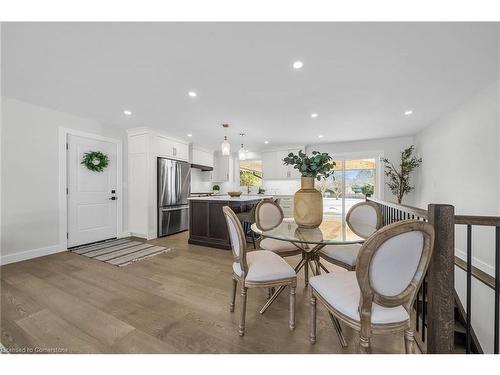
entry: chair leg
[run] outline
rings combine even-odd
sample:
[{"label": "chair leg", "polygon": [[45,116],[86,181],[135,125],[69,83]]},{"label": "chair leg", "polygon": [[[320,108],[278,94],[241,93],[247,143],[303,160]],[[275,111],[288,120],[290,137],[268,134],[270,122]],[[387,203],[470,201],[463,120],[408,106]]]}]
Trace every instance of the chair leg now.
[{"label": "chair leg", "polygon": [[309,259],[307,259],[305,264],[304,271],[305,282],[305,286],[308,286],[309,280]]},{"label": "chair leg", "polygon": [[310,341],[313,345],[316,341],[316,299],[314,295],[313,294],[312,289],[310,289]]},{"label": "chair leg", "polygon": [[244,336],[245,330],[245,320],[246,312],[247,292],[247,288],[243,286],[241,288],[241,314],[239,328],[239,334],[240,336]]},{"label": "chair leg", "polygon": [[370,337],[365,337],[361,335],[360,334],[359,348],[359,352],[362,354],[370,354],[371,352],[371,342]]},{"label": "chair leg", "polygon": [[290,302],[289,310],[290,308],[289,327],[292,330],[296,329],[295,328],[295,299],[296,286],[292,285],[290,285],[290,299],[289,304]]},{"label": "chair leg", "polygon": [[407,328],[404,332],[405,348],[406,355],[407,354],[414,354],[414,343],[415,343],[413,330],[411,328]]},{"label": "chair leg", "polygon": [[232,288],[230,306],[230,312],[234,312],[235,304],[235,300],[237,285],[237,280],[233,278],[232,281]]}]

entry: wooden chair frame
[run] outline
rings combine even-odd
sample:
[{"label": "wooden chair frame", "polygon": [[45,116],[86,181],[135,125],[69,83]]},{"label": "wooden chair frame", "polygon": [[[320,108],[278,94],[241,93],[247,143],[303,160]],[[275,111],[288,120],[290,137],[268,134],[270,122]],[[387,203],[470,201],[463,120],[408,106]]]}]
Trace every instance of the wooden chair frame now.
[{"label": "wooden chair frame", "polygon": [[[316,299],[320,300],[324,304],[331,314],[350,327],[359,332],[359,352],[364,353],[371,353],[371,334],[389,334],[404,331],[405,347],[406,353],[414,353],[414,336],[410,323],[410,319],[401,322],[385,324],[371,324],[372,303],[385,307],[403,306],[410,316],[412,305],[428,268],[433,251],[435,234],[433,226],[428,223],[416,220],[405,220],[387,226],[381,229],[373,235],[363,244],[358,257],[358,265],[355,271],[361,294],[359,303],[360,321],[355,320],[340,312],[332,306],[309,284],[310,308],[310,342],[315,344],[316,338]],[[414,231],[422,232],[424,239],[422,254],[414,276],[405,289],[395,296],[386,296],[376,292],[370,282],[370,267],[373,257],[385,241],[398,235]]]},{"label": "wooden chair frame", "polygon": [[232,289],[230,305],[230,311],[234,313],[237,285],[239,282],[241,297],[241,311],[239,327],[238,331],[240,336],[243,336],[245,332],[245,325],[247,294],[247,288],[271,288],[290,285],[290,296],[289,305],[290,309],[289,316],[289,327],[292,331],[295,327],[295,294],[297,282],[297,276],[267,282],[249,281],[245,279],[248,271],[248,266],[246,258],[247,249],[246,242],[241,224],[236,214],[227,206],[223,206],[223,212],[228,223],[231,222],[237,229],[238,240],[240,248],[240,253],[236,254],[233,244],[231,247],[234,261],[240,265],[241,275],[237,275],[233,270],[232,279]]},{"label": "wooden chair frame", "polygon": [[[378,204],[374,203],[370,201],[364,201],[358,203],[351,207],[346,216],[346,220],[347,224],[353,233],[363,238],[367,238],[366,237],[357,232],[350,223],[350,217],[353,210],[357,207],[364,205],[372,206],[375,210],[377,217],[376,229],[378,230],[382,227],[383,221],[382,213]],[[356,265],[350,265],[334,258],[332,258],[322,252],[319,252],[320,257],[333,264],[348,270],[349,271],[353,271],[356,269]],[[343,245],[337,245],[340,246],[345,246]]]},{"label": "wooden chair frame", "polygon": [[[280,205],[275,201],[271,199],[264,199],[258,203],[256,207],[255,214],[255,218],[256,226],[262,231],[274,229],[281,224],[284,218],[284,214],[282,209]],[[280,218],[279,222],[275,226],[269,227],[263,227],[259,219],[260,216],[259,213],[260,208],[265,204],[271,204],[278,208],[280,214]],[[286,257],[298,255],[302,254],[302,250],[298,248],[293,250],[280,252],[276,254],[282,257]],[[259,248],[262,237],[258,242]]]}]

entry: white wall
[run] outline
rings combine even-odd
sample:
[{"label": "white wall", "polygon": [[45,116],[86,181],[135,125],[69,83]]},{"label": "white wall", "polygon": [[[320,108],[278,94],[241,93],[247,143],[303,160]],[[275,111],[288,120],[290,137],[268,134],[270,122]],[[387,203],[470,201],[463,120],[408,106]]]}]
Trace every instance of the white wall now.
[{"label": "white wall", "polygon": [[[63,127],[123,140],[124,154],[126,156],[126,143],[125,132],[110,126],[105,126],[95,121],[81,118],[2,96],[2,136],[1,143],[2,183],[1,198],[2,202],[1,223],[1,262],[5,263],[65,250],[65,244],[59,244],[58,161],[58,128]],[[124,214],[123,222],[125,231],[127,226],[127,208],[123,206]],[[124,180],[126,181],[127,164],[124,157]],[[124,183],[124,196],[122,201],[126,203],[126,183]]]},{"label": "white wall", "polygon": [[[399,160],[401,151],[413,144],[414,140],[410,135],[409,137],[400,137],[361,141],[332,143],[327,144],[309,145],[306,149],[308,154],[313,151],[328,152],[333,158],[343,156],[362,158],[378,158],[383,156],[395,161]],[[381,175],[381,180],[385,186],[382,192],[381,198],[390,201],[397,201],[385,184],[385,176]],[[403,203],[411,205],[414,201],[413,196],[413,192],[404,198]],[[380,173],[383,174],[383,164],[381,164]],[[412,177],[412,183],[416,182],[415,176]]]},{"label": "white wall", "polygon": [[[500,216],[500,210],[500,81],[497,81],[460,106],[450,113],[416,135],[415,139],[418,153],[423,157],[423,164],[417,174],[417,184],[414,198],[416,206],[424,207],[429,203],[448,203],[454,205],[456,213],[461,214]],[[473,326],[485,352],[492,352],[493,336],[493,292],[475,279],[472,285],[474,297],[473,301],[472,320]],[[473,227],[473,264],[487,273],[494,275],[494,228]],[[461,257],[465,257],[466,244],[465,229],[462,225],[456,227],[456,254]],[[465,303],[465,276],[462,270],[457,269],[455,284],[461,298]]]}]

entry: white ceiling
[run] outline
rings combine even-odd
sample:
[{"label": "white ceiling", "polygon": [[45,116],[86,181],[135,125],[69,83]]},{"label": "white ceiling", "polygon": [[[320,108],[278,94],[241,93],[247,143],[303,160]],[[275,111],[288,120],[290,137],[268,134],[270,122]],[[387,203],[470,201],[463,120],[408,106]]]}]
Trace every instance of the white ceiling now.
[{"label": "white ceiling", "polygon": [[[229,137],[235,150],[240,142],[237,133],[246,132],[245,143],[250,150],[260,150],[265,139],[270,145],[349,141],[414,134],[499,77],[499,24],[491,23],[9,23],[2,26],[2,94],[22,100],[122,127],[148,126],[165,130],[175,136],[187,139],[187,133],[193,133],[192,142],[211,147],[218,147],[224,134],[220,123],[230,123]],[[297,71],[291,67],[295,60],[304,61],[304,67]],[[415,111],[411,117],[402,115],[407,108]],[[194,99],[187,96],[191,89],[199,95]],[[125,108],[134,114],[128,119],[123,113]],[[317,112],[320,116],[311,120],[311,112]]]}]

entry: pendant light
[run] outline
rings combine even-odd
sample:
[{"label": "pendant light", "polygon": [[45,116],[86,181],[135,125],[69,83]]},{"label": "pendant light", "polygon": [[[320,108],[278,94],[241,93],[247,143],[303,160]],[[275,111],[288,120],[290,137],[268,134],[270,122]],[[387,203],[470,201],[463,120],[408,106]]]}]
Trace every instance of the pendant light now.
[{"label": "pendant light", "polygon": [[239,160],[245,160],[246,158],[246,152],[244,148],[244,146],[245,145],[241,144],[241,148],[239,150]]},{"label": "pendant light", "polygon": [[[229,156],[230,154],[230,144],[228,141],[227,135],[225,135],[224,138],[224,140],[221,145],[221,151],[223,156]],[[226,129],[229,127],[229,126],[230,125],[226,124],[221,125]]]}]

